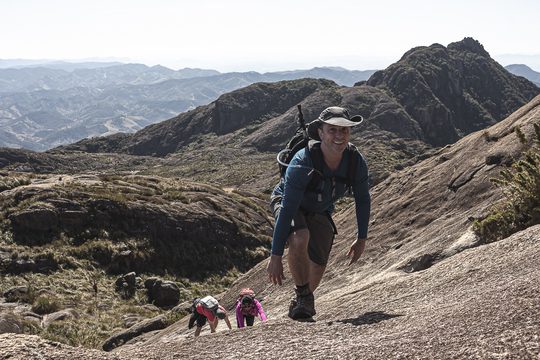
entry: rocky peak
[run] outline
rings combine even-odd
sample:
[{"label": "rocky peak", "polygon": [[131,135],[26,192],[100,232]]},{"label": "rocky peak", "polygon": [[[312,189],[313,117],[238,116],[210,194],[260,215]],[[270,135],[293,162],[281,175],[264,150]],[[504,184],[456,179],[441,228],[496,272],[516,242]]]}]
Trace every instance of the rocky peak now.
[{"label": "rocky peak", "polygon": [[509,73],[500,65],[492,59],[479,42],[471,38],[450,44],[447,48],[437,43],[427,47],[417,47],[409,51],[396,63],[383,70],[376,73],[367,81],[367,85],[389,89],[411,117],[418,122],[423,131],[424,141],[434,146],[442,146],[456,141],[465,135],[496,123],[527,102],[540,92],[532,83]]},{"label": "rocky peak", "polygon": [[452,50],[472,52],[481,56],[486,57],[490,57],[489,53],[485,50],[482,44],[478,41],[471,37],[465,37],[463,40],[456,42],[451,43],[448,45],[448,49]]}]

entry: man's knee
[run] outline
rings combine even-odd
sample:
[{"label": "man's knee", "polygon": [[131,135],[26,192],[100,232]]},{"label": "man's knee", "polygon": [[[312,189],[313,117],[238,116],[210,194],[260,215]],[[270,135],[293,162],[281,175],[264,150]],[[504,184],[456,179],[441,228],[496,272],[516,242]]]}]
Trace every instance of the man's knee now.
[{"label": "man's knee", "polygon": [[290,252],[299,251],[307,251],[309,240],[309,233],[308,229],[302,229],[295,232],[290,235],[288,240],[289,246],[289,250]]}]

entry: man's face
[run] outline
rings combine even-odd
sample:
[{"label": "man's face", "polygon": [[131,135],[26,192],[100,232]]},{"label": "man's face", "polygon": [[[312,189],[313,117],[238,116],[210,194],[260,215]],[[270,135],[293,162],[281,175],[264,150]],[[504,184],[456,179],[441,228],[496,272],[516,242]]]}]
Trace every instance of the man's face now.
[{"label": "man's face", "polygon": [[321,139],[322,144],[331,151],[342,152],[345,150],[350,139],[350,127],[343,127],[324,123],[321,128],[318,129],[319,135]]}]

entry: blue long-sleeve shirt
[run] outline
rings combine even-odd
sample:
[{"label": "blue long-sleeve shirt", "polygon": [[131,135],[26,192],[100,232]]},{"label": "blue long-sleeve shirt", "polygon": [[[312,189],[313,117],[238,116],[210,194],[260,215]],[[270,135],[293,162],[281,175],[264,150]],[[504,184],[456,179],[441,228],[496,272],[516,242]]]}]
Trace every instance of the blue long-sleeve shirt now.
[{"label": "blue long-sleeve shirt", "polygon": [[[274,228],[272,244],[272,255],[283,255],[286,242],[289,235],[292,220],[299,208],[308,212],[333,214],[335,201],[344,195],[346,191],[346,185],[342,182],[330,180],[334,177],[347,178],[348,157],[350,153],[345,151],[341,161],[336,171],[332,171],[324,164],[323,173],[325,179],[320,201],[318,201],[318,193],[313,191],[305,191],[311,180],[313,164],[308,152],[304,148],[297,152],[290,163],[283,179],[273,190],[272,197],[282,196],[282,206]],[[358,239],[367,238],[371,201],[369,192],[368,173],[367,164],[362,155],[357,152],[358,159],[353,190],[355,200],[358,231]]]}]

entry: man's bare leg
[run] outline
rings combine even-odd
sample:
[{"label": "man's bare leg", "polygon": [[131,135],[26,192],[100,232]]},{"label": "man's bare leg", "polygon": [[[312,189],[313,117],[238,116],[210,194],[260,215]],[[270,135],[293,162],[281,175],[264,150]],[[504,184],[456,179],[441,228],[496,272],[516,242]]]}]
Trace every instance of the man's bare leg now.
[{"label": "man's bare leg", "polygon": [[309,276],[308,276],[310,291],[313,293],[319,285],[325,271],[326,267],[315,263],[313,261],[309,260]]},{"label": "man's bare leg", "polygon": [[289,270],[296,285],[303,285],[309,283],[310,262],[308,254],[309,233],[309,229],[301,229],[291,234],[288,239],[289,246],[288,259]]},{"label": "man's bare leg", "polygon": [[288,262],[290,271],[293,279],[296,285],[304,285],[309,283],[310,291],[313,293],[320,283],[326,267],[315,263],[309,259],[308,251],[309,237],[309,231],[306,229],[302,229],[291,234],[288,239],[289,245]]}]

